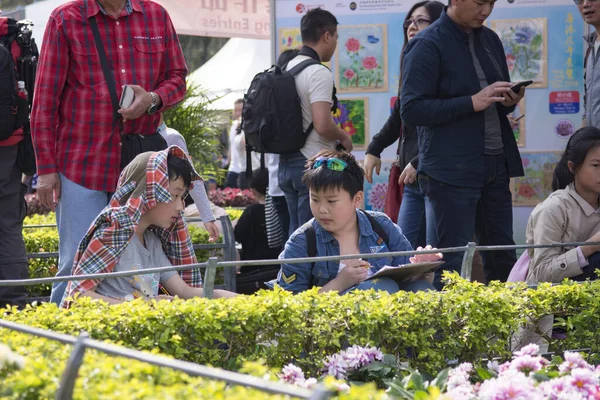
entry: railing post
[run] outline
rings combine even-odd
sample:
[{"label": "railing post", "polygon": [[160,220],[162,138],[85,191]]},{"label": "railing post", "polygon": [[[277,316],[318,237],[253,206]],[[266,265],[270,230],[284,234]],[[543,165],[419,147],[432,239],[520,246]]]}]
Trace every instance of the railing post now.
[{"label": "railing post", "polygon": [[476,249],[476,243],[473,242],[469,242],[466,247],[461,268],[461,277],[470,281],[472,276],[472,270],[473,260]]},{"label": "railing post", "polygon": [[[233,231],[233,227],[230,219],[227,215],[220,218],[223,231],[224,243],[227,246],[224,250],[224,261],[236,261],[236,254],[235,239]],[[233,292],[236,292],[236,269],[233,267],[229,267],[224,269],[224,281],[226,289]]]},{"label": "railing post", "polygon": [[81,366],[83,361],[83,357],[86,349],[85,342],[89,337],[88,332],[81,332],[75,343],[62,376],[61,381],[56,396],[56,400],[71,400],[73,396],[73,392],[79,369]]},{"label": "railing post", "polygon": [[210,257],[208,261],[208,266],[207,264],[203,285],[203,297],[210,299],[213,299],[215,279],[217,266],[217,257]]}]

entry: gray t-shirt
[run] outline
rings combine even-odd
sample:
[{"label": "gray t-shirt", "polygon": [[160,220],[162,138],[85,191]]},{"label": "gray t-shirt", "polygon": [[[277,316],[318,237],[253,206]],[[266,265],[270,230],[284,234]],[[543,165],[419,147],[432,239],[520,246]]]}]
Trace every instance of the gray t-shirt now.
[{"label": "gray t-shirt", "polygon": [[[484,110],[485,118],[485,155],[494,155],[501,154],[503,150],[502,134],[499,116],[495,104]],[[479,61],[476,55],[474,45],[474,34],[472,31],[469,35],[469,46],[478,78],[482,89],[488,86],[489,84]]]},{"label": "gray t-shirt", "polygon": [[[107,278],[101,281],[96,289],[96,293],[119,300],[128,301],[143,297],[151,299],[158,295],[158,287],[159,283],[163,284],[176,274],[176,270],[167,272],[112,278]],[[158,237],[150,231],[146,231],[144,235],[145,246],[144,247],[135,233],[132,239],[123,252],[113,272],[140,270],[157,267],[171,266],[172,265],[166,256],[163,250],[162,245]]]}]

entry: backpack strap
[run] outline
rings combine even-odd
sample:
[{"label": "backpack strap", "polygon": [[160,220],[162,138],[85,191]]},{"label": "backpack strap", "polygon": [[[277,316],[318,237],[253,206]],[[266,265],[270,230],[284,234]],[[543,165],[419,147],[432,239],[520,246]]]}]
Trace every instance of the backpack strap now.
[{"label": "backpack strap", "polygon": [[[288,71],[291,75],[295,77],[296,76],[306,68],[312,65],[321,65],[326,68],[328,68],[322,64],[318,61],[311,58],[301,62]],[[314,124],[312,121],[305,132],[304,133],[307,137],[314,128]]]},{"label": "backpack strap", "polygon": [[369,212],[362,210],[360,210],[369,220],[372,228],[374,232],[378,235],[382,242],[386,244],[387,247],[389,240],[389,238],[387,234],[383,228],[377,221]]}]

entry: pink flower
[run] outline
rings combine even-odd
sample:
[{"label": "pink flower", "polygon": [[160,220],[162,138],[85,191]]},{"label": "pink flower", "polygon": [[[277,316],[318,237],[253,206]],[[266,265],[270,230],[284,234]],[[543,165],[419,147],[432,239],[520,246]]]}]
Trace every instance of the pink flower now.
[{"label": "pink flower", "polygon": [[346,80],[351,80],[355,77],[355,73],[354,70],[350,69],[346,69],[343,74],[344,78],[348,79]]},{"label": "pink flower", "polygon": [[368,56],[364,58],[363,57],[362,64],[363,68],[365,68],[367,70],[371,70],[375,69],[378,65],[377,60],[374,56]]},{"label": "pink flower", "polygon": [[299,367],[292,364],[288,364],[283,368],[281,374],[277,375],[281,380],[287,383],[294,384],[300,384],[304,383],[305,379],[304,373]]},{"label": "pink flower", "polygon": [[298,385],[309,389],[310,389],[314,388],[318,383],[318,381],[314,378],[310,378]]},{"label": "pink flower", "polygon": [[373,210],[379,211],[383,211],[387,194],[388,186],[388,182],[384,183],[378,183],[372,186],[370,191],[368,195],[368,198]]},{"label": "pink flower", "polygon": [[542,369],[543,365],[540,361],[540,357],[533,357],[530,355],[525,355],[518,357],[513,360],[510,365],[510,369],[518,370],[528,376],[532,372],[538,371],[538,370]]},{"label": "pink flower", "polygon": [[464,363],[449,371],[449,374],[447,384],[448,390],[455,389],[464,386],[471,386],[469,379],[470,377],[470,373],[473,369],[472,364],[468,363]]},{"label": "pink flower", "polygon": [[568,351],[564,353],[565,360],[559,367],[559,371],[564,373],[572,370],[576,368],[582,368],[590,370],[594,368],[586,362],[583,358],[581,354],[576,352],[568,352]]},{"label": "pink flower", "polygon": [[325,368],[328,375],[332,375],[338,379],[346,379],[346,372],[349,367],[346,362],[342,354],[338,353],[327,357],[325,363]]},{"label": "pink flower", "polygon": [[569,382],[571,387],[575,388],[578,392],[589,395],[595,395],[598,391],[598,387],[599,381],[592,371],[582,368],[576,368],[571,371],[570,382]]},{"label": "pink flower", "polygon": [[348,52],[358,52],[360,49],[360,43],[358,39],[354,38],[349,38],[346,43],[345,45]]},{"label": "pink flower", "polygon": [[483,400],[540,400],[544,399],[543,393],[535,387],[532,380],[528,378],[523,374],[515,370],[508,371],[504,376],[490,379],[482,383],[477,398]]},{"label": "pink flower", "polygon": [[522,356],[527,355],[534,356],[539,354],[539,346],[536,344],[532,343],[523,347],[518,351],[514,351],[514,355],[518,356]]}]

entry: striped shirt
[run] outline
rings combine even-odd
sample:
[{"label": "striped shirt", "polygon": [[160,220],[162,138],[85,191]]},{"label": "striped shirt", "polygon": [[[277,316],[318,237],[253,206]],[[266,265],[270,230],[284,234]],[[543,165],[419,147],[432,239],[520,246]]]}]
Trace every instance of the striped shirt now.
[{"label": "striped shirt", "polygon": [[[187,68],[174,27],[166,10],[156,3],[146,0],[130,0],[117,20],[106,15],[95,0],[76,0],[60,6],[52,12],[45,32],[36,81],[32,117],[32,131],[39,175],[60,172],[74,182],[89,189],[114,192],[120,172],[120,128],[114,125],[111,99],[88,20],[95,15],[108,61],[115,78],[118,95],[123,84],[139,85],[158,94],[163,102],[163,109],[175,105],[183,99],[186,90],[185,79]],[[160,117],[157,113],[152,116],[146,115],[123,124],[123,134],[151,134],[157,131]]]}]

